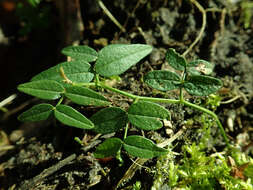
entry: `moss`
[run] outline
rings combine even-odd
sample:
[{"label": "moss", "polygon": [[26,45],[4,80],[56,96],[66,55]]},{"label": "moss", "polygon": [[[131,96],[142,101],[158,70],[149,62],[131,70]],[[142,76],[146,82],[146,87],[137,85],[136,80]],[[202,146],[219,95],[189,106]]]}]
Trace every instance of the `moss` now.
[{"label": "moss", "polygon": [[[235,148],[229,151],[207,153],[210,148],[210,143],[213,144],[215,140],[211,135],[210,130],[214,122],[208,119],[205,114],[204,114],[199,117],[198,123],[200,120],[203,126],[198,132],[203,134],[198,144],[195,143],[184,145],[180,154],[172,152],[172,151],[158,159],[156,166],[154,170],[155,175],[152,190],[165,188],[165,186],[172,189],[185,189],[190,190],[203,189],[207,190],[212,189],[218,189],[235,190],[246,189],[248,190],[253,189],[253,159]],[[230,163],[231,158],[234,162],[234,165]],[[240,175],[234,173],[235,169]]]}]

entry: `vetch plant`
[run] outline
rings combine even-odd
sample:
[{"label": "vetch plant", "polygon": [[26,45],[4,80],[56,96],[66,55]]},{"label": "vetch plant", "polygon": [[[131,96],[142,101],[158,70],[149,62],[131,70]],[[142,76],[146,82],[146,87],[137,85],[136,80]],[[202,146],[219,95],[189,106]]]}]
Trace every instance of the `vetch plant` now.
[{"label": "vetch plant", "polygon": [[[209,110],[189,102],[184,99],[183,92],[184,88],[189,94],[197,96],[206,96],[217,91],[222,86],[222,82],[218,79],[206,75],[210,74],[214,66],[209,62],[202,60],[196,60],[188,63],[183,56],[176,53],[174,49],[169,49],[166,55],[166,59],[171,66],[175,69],[181,71],[181,75],[167,70],[157,70],[147,73],[144,78],[146,84],[155,89],[162,91],[169,91],[175,89],[180,89],[180,94],[179,99],[171,99],[139,96],[111,87],[101,80],[102,77],[110,77],[121,74],[137,63],[152,51],[152,47],[148,45],[138,44],[126,45],[128,44],[113,44],[105,47],[98,52],[87,46],[71,46],[63,49],[62,53],[71,57],[71,61],[61,63],[42,72],[32,78],[30,82],[18,85],[18,90],[36,97],[47,100],[59,100],[51,104],[45,103],[36,105],[19,116],[19,120],[25,122],[45,120],[50,117],[54,117],[63,124],[70,126],[88,130],[92,130],[98,133],[104,134],[116,132],[120,130],[124,130],[124,136],[122,139],[114,137],[108,139],[98,146],[94,154],[97,158],[101,158],[119,155],[122,148],[129,154],[136,157],[150,158],[168,153],[166,149],[159,147],[152,141],[142,136],[134,135],[127,136],[129,124],[141,130],[157,130],[164,126],[162,120],[170,120],[170,112],[162,106],[156,103],[180,104],[185,105],[206,113],[214,118],[222,134],[227,145],[229,145],[228,139],[220,122],[216,114]],[[104,89],[131,98],[133,102],[128,110],[113,106],[101,93],[94,91],[94,87],[99,90]],[[62,104],[65,98],[70,100],[74,103],[84,106],[92,106],[105,107],[88,118],[70,106]]]}]

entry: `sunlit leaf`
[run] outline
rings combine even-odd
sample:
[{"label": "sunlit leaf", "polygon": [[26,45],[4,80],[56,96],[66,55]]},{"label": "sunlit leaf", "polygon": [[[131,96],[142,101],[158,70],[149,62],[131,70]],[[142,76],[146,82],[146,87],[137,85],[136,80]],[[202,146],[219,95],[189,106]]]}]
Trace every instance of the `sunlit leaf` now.
[{"label": "sunlit leaf", "polygon": [[118,131],[120,129],[125,127],[127,122],[127,115],[125,111],[120,108],[116,107],[109,107],[101,110],[94,114],[90,119],[94,124],[95,126],[93,130],[98,133],[106,134]]},{"label": "sunlit leaf", "polygon": [[128,118],[131,123],[138,128],[146,130],[155,130],[160,128],[163,126],[163,122],[162,124],[161,120],[166,119],[170,119],[170,114],[168,110],[161,106],[157,104],[151,102],[141,101],[136,102],[138,103],[133,103],[130,107],[128,111]]},{"label": "sunlit leaf", "polygon": [[54,111],[55,117],[61,122],[66,125],[83,129],[91,129],[95,126],[94,125],[92,122],[79,112],[71,107],[66,105],[58,105]]},{"label": "sunlit leaf", "polygon": [[82,105],[87,105],[102,106],[106,106],[110,104],[106,98],[98,93],[90,89],[85,87],[73,86],[72,87],[66,88],[66,91],[65,96],[75,103]]},{"label": "sunlit leaf", "polygon": [[66,77],[73,82],[80,83],[85,83],[89,82],[93,79],[94,75],[94,74],[89,72],[90,66],[90,64],[84,61],[78,60],[77,61],[65,62],[61,63],[42,72],[35,76],[31,79],[32,81],[48,79],[46,80],[54,80],[61,83],[62,85],[66,85],[67,84],[63,81],[65,80],[60,71],[61,66],[63,70]]},{"label": "sunlit leaf", "polygon": [[98,53],[98,58],[95,65],[95,71],[100,75],[108,77],[121,74],[137,63],[146,56],[152,51],[152,47],[148,45],[138,44],[131,44],[133,45],[125,44],[113,44],[105,47]]},{"label": "sunlit leaf", "polygon": [[167,153],[167,150],[159,147],[150,140],[140,136],[134,135],[132,136],[128,136],[124,141],[123,147],[129,154],[135,157],[146,158],[148,159],[151,158],[158,156],[163,155]]},{"label": "sunlit leaf", "polygon": [[53,111],[54,107],[52,105],[48,104],[39,104],[34,106],[20,115],[19,115],[18,119],[21,121],[26,122],[31,122],[44,120],[48,119],[51,114]]},{"label": "sunlit leaf", "polygon": [[91,62],[96,60],[98,56],[97,52],[93,49],[88,46],[83,45],[81,46],[71,46],[65,47],[62,51],[63,54],[71,57],[75,59],[80,59],[84,61]]},{"label": "sunlit leaf", "polygon": [[107,139],[101,144],[97,147],[95,153],[94,151],[94,156],[97,158],[114,157],[116,156],[118,152],[121,148],[123,143],[121,140],[122,139],[116,138],[111,138]]},{"label": "sunlit leaf", "polygon": [[59,83],[55,81],[49,80],[42,80],[38,81],[34,81],[22,84],[21,83],[18,87],[18,90],[30,95],[35,96],[42,99],[52,100],[60,98],[62,92],[63,94],[64,90],[63,86]]},{"label": "sunlit leaf", "polygon": [[178,74],[165,70],[155,70],[157,71],[152,71],[145,75],[144,80],[146,84],[155,89],[163,91],[167,91],[175,89],[180,87],[181,82],[180,81],[180,77]]}]

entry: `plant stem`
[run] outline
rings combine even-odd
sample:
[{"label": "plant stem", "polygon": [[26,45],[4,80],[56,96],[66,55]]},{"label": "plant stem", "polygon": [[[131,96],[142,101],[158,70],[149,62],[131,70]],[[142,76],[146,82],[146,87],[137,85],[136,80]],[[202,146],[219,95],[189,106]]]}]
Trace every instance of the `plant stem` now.
[{"label": "plant stem", "polygon": [[61,97],[56,106],[60,105],[64,98],[62,97]]},{"label": "plant stem", "polygon": [[217,124],[220,129],[222,135],[224,139],[227,146],[230,147],[229,141],[224,129],[217,115],[213,112],[205,108],[189,102],[184,100],[183,100],[182,104],[187,105],[185,106],[191,107],[197,110],[199,110],[205,113],[206,113],[214,118]]},{"label": "plant stem", "polygon": [[200,5],[202,4],[199,4],[197,0],[189,0],[198,8],[202,15],[202,25],[200,31],[198,35],[194,41],[189,47],[182,55],[185,57],[191,50],[198,42],[203,34],[206,26],[206,10]]},{"label": "plant stem", "polygon": [[142,96],[134,95],[130,93],[126,92],[120,90],[106,85],[102,83],[99,83],[98,85],[103,88],[109,90],[113,92],[118,93],[135,100],[141,100],[154,102],[167,103],[180,103],[180,100],[171,99],[159,98],[148,97]]},{"label": "plant stem", "polygon": [[[195,109],[203,112],[206,113],[214,118],[217,124],[220,129],[221,133],[224,138],[225,142],[228,147],[230,147],[229,141],[224,129],[217,115],[213,112],[205,108],[189,102],[185,100],[184,101],[182,88],[180,88],[180,98],[179,100],[173,99],[157,98],[140,96],[136,95],[126,92],[120,90],[106,85],[103,83],[99,81],[97,82],[99,83],[92,83],[93,85],[98,86],[105,89],[109,90],[113,92],[118,93],[135,100],[141,100],[155,102],[166,103],[171,104],[169,103],[176,104],[181,104],[186,106],[191,107]],[[128,124],[127,126],[124,136],[125,139],[127,132],[128,128]]]},{"label": "plant stem", "polygon": [[127,123],[125,129],[124,135],[123,139],[125,140],[127,136],[128,129],[129,125],[129,123]]},{"label": "plant stem", "polygon": [[106,7],[102,1],[101,0],[97,0],[98,3],[100,7],[111,20],[117,27],[119,27],[122,32],[126,32],[126,30],[116,19]]}]

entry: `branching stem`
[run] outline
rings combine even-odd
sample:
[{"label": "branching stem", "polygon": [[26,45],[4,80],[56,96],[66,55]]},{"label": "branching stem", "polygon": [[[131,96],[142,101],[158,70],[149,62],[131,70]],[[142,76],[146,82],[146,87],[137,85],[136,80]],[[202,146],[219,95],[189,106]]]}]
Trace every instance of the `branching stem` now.
[{"label": "branching stem", "polygon": [[195,104],[189,102],[185,100],[184,101],[182,89],[180,89],[180,100],[174,99],[159,98],[140,96],[136,95],[126,92],[120,90],[112,87],[108,86],[101,82],[98,82],[96,85],[100,87],[111,91],[116,93],[121,94],[134,100],[141,100],[155,102],[170,104],[181,104],[186,106],[191,107],[195,109],[203,112],[213,117],[215,120],[217,124],[220,129],[221,133],[224,138],[225,142],[228,147],[230,147],[229,140],[221,123],[217,115],[213,112],[205,108]]}]

